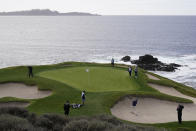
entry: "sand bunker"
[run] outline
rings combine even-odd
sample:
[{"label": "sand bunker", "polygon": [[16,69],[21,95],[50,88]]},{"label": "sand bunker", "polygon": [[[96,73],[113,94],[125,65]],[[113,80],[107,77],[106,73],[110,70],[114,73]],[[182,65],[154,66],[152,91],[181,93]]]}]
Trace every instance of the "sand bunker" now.
[{"label": "sand bunker", "polygon": [[42,91],[38,90],[37,86],[28,86],[23,84],[15,83],[7,83],[5,84],[0,84],[0,98],[7,97],[14,97],[19,98],[30,99],[34,99],[46,97],[50,95],[51,95],[52,92],[50,91]]},{"label": "sand bunker", "polygon": [[156,80],[160,80],[160,79],[150,74],[146,73],[146,74],[149,79]]},{"label": "sand bunker", "polygon": [[188,96],[185,95],[177,91],[175,88],[171,87],[163,86],[155,84],[147,84],[152,87],[153,87],[153,88],[158,90],[159,92],[173,96],[181,97],[184,98],[192,100],[194,103],[195,105],[196,103],[196,98],[195,98]]},{"label": "sand bunker", "polygon": [[[140,123],[163,123],[168,122],[177,121],[177,112],[176,110],[178,103],[166,101],[150,98],[138,98],[138,103],[136,107],[132,107],[132,102],[135,98],[126,97],[121,101],[120,101],[111,109],[111,113],[115,116],[121,119]],[[158,90],[163,93],[171,95],[185,98],[190,99],[195,103],[193,104],[182,104],[184,105],[183,116],[182,115],[183,120],[187,121],[192,120],[196,120],[196,98],[193,98],[182,94],[171,87],[162,86],[154,84],[148,84],[152,87]]]}]

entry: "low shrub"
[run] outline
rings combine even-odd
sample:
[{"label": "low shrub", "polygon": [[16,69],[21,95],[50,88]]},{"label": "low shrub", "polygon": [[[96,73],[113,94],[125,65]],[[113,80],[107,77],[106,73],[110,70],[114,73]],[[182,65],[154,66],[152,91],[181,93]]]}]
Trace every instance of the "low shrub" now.
[{"label": "low shrub", "polygon": [[177,130],[178,131],[192,131],[188,128],[182,127],[178,127]]},{"label": "low shrub", "polygon": [[38,118],[37,119],[34,125],[37,127],[47,128],[45,129],[49,130],[58,131],[63,130],[63,126],[65,125],[67,125],[65,124],[69,122],[69,118],[67,117],[61,116],[63,115],[51,114],[45,114],[43,115]]},{"label": "low shrub", "polygon": [[113,128],[113,125],[109,123],[96,120],[94,120],[90,122],[89,121],[88,128],[87,130],[90,131],[101,131],[108,130]]},{"label": "low shrub", "polygon": [[[3,131],[167,131],[166,129],[154,128],[156,127],[141,126],[133,124],[126,124],[120,121],[114,117],[109,115],[99,115],[91,117],[84,116],[76,117],[67,117],[62,115],[52,114],[46,114],[39,116],[33,113],[29,113],[27,110],[20,108],[12,107],[9,107],[5,108],[0,108],[0,130]],[[187,130],[181,130],[184,131],[189,131]]]},{"label": "low shrub", "polygon": [[98,115],[93,118],[101,121],[103,121],[116,125],[122,124],[122,122],[118,120],[113,116],[109,115]]},{"label": "low shrub", "polygon": [[70,122],[65,126],[63,131],[87,131],[89,122],[86,120],[82,119],[77,121],[72,121]]},{"label": "low shrub", "polygon": [[0,116],[0,130],[2,131],[6,131],[10,130],[9,131],[13,130],[18,131],[27,131],[33,129],[32,123],[31,125],[28,121],[28,120],[15,116],[7,114],[3,114],[1,115]]},{"label": "low shrub", "polygon": [[25,118],[29,116],[29,114],[27,110],[23,108],[13,107],[2,107],[4,108],[0,108],[0,115],[3,114],[8,114],[20,117]]}]

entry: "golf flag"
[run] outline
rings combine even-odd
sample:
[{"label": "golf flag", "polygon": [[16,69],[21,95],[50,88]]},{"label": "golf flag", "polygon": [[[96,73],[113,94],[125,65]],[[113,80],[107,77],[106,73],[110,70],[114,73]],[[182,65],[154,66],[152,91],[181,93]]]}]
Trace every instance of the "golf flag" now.
[{"label": "golf flag", "polygon": [[89,69],[87,67],[86,72],[89,72]]}]

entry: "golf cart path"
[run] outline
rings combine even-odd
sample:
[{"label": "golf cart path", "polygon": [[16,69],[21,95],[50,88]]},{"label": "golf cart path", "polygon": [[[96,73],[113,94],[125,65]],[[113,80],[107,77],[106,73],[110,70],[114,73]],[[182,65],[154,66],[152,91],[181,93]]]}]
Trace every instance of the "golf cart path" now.
[{"label": "golf cart path", "polygon": [[[136,98],[130,96],[131,97],[126,97],[122,100],[120,101],[111,108],[111,114],[121,119],[134,122],[141,123],[163,123],[177,121],[177,113],[176,109],[179,103],[161,100],[156,99],[152,98],[137,98],[138,99],[138,103],[136,107],[132,107],[132,101],[136,99]],[[170,95],[189,99],[193,101],[195,103],[186,104],[182,103],[184,106],[182,119],[186,121],[195,120],[196,120],[196,98],[191,97],[183,94],[179,92],[172,87],[163,86],[155,84],[148,84],[148,85],[162,93]]]}]

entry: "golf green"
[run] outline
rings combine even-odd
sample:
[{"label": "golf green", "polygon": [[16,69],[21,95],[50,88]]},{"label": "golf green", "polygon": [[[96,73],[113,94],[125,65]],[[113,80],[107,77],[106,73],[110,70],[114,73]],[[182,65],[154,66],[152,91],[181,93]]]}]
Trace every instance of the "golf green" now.
[{"label": "golf green", "polygon": [[84,90],[90,92],[97,92],[116,91],[122,91],[135,90],[139,90],[140,86],[135,82],[134,77],[130,78],[128,72],[124,70],[116,69],[115,69],[111,67],[72,67],[74,68],[60,69],[50,71],[40,72],[39,76],[50,79],[55,80],[81,90]]}]

